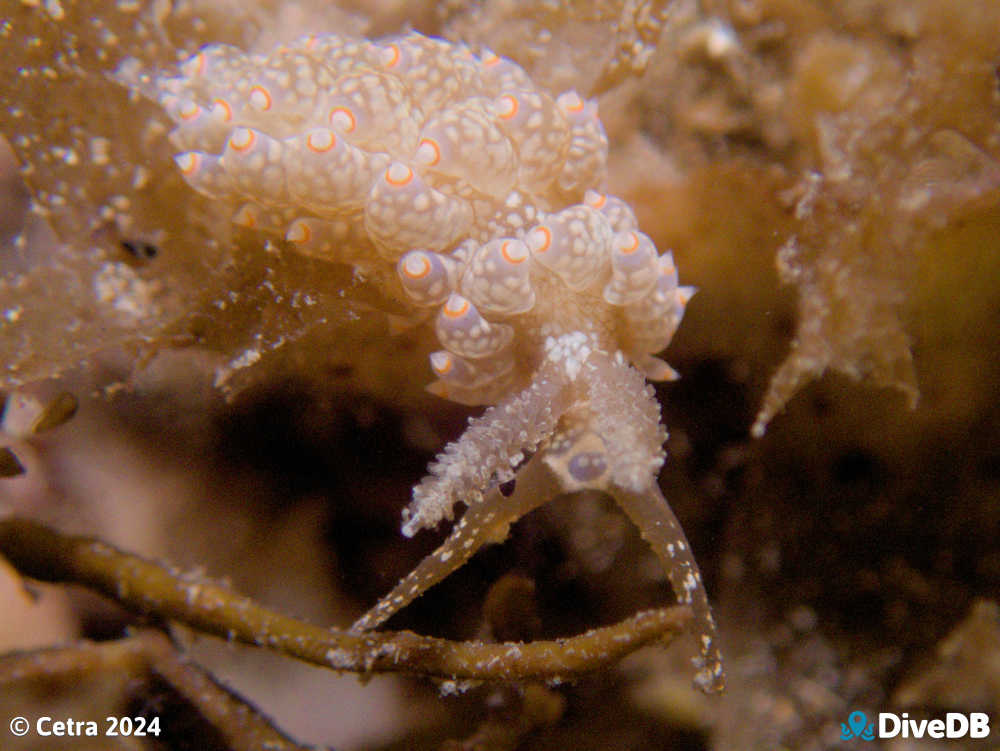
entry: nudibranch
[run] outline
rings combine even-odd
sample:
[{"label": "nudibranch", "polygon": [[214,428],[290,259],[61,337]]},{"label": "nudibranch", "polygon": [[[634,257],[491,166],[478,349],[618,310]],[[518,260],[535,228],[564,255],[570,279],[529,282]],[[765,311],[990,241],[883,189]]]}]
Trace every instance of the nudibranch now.
[{"label": "nudibranch", "polygon": [[176,124],[171,136],[180,173],[195,190],[231,206],[234,221],[281,239],[301,253],[372,270],[381,266],[394,294],[412,306],[417,320],[429,319],[442,348],[431,355],[432,393],[465,405],[490,405],[431,465],[403,514],[402,533],[409,536],[449,518],[460,501],[468,507],[446,541],[353,626],[358,632],[376,627],[469,559],[481,546],[506,539],[511,523],[559,494],[586,488],[607,492],[634,522],[663,564],[679,601],[691,607],[701,644],[696,683],[706,691],[721,690],[724,680],[716,628],[701,577],[687,540],[657,484],[666,434],[649,380],[673,380],[676,371],[655,355],[669,344],[694,289],[680,285],[671,252],[659,253],[625,201],[601,192],[607,161],[607,140],[595,103],[571,91],[554,96],[537,87],[519,65],[494,54],[412,32],[377,42],[328,34],[308,36],[260,55],[211,44],[154,82],[154,94]]}]

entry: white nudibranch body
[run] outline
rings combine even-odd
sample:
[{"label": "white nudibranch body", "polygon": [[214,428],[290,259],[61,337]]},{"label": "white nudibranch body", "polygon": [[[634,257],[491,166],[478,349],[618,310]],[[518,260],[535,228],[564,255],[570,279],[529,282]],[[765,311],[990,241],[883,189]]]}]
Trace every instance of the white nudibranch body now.
[{"label": "white nudibranch body", "polygon": [[[469,506],[446,541],[354,626],[372,629],[462,564],[484,544],[501,541],[515,519],[560,493],[591,487],[609,493],[635,523],[663,563],[679,600],[692,608],[702,644],[697,683],[707,690],[721,690],[723,678],[715,624],[690,546],[656,484],[666,436],[653,392],[645,381],[677,378],[672,368],[654,355],[668,345],[695,289],[679,285],[672,255],[659,253],[624,200],[604,194],[608,142],[596,106],[570,90],[555,97],[537,87],[515,62],[413,32],[380,42],[313,34],[259,56],[225,45],[211,45],[154,81],[159,102],[174,122],[177,167],[193,189],[231,206],[234,223],[282,238],[301,254],[365,267],[394,266],[401,296],[414,307],[417,320],[430,317],[442,349],[431,354],[432,392],[461,403],[493,405],[434,461],[404,514],[404,535],[451,518],[459,501]],[[503,495],[498,487],[516,479],[514,493]]]}]

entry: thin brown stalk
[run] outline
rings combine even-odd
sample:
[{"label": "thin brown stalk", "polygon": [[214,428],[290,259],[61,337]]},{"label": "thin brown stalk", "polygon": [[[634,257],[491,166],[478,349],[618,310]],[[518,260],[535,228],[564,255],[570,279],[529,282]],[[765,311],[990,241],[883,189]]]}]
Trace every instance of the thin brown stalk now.
[{"label": "thin brown stalk", "polygon": [[203,670],[186,659],[161,631],[147,630],[115,641],[98,643],[85,641],[66,646],[15,653],[0,657],[0,689],[11,690],[19,684],[38,682],[49,694],[59,682],[68,689],[78,688],[83,677],[105,674],[127,676],[133,679],[152,674],[160,677],[196,708],[203,718],[226,740],[227,746],[235,751],[309,751],[308,747],[298,745],[283,734],[255,709],[217,683]]},{"label": "thin brown stalk", "polygon": [[64,535],[38,522],[14,517],[0,521],[0,551],[21,574],[42,581],[81,585],[99,592],[134,611],[160,620],[180,622],[201,632],[280,652],[313,664],[357,673],[398,672],[462,681],[502,681],[566,679],[602,668],[648,643],[670,641],[690,620],[690,610],[684,606],[643,611],[611,626],[598,628],[570,638],[522,643],[459,642],[402,632],[356,633],[313,625],[275,612],[216,583],[131,555],[93,538]]}]

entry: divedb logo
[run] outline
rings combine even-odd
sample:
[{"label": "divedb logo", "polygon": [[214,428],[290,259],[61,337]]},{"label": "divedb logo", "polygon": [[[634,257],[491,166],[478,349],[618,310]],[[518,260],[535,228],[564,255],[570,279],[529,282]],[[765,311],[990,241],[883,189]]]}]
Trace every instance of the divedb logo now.
[{"label": "divedb logo", "polygon": [[849,715],[846,723],[841,723],[841,740],[859,739],[869,741],[879,738],[906,738],[959,739],[963,738],[980,739],[986,738],[990,735],[989,716],[985,713],[964,713],[948,712],[943,719],[912,719],[906,712],[899,714],[884,712],[878,714],[877,721],[869,722],[864,712],[855,710]]}]

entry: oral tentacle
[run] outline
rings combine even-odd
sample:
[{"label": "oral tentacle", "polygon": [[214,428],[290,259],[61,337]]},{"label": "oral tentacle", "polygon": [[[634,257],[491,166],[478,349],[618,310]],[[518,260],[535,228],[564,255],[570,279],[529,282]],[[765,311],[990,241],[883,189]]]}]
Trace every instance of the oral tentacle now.
[{"label": "oral tentacle", "polygon": [[580,379],[585,387],[590,413],[590,428],[603,439],[607,449],[611,483],[638,493],[654,483],[666,457],[662,447],[668,435],[660,420],[660,409],[653,390],[638,371],[630,365],[619,352],[613,355],[596,350],[587,360],[580,372]]},{"label": "oral tentacle", "polygon": [[496,486],[488,491],[482,502],[470,506],[445,541],[432,553],[425,558],[371,609],[353,624],[352,631],[363,631],[376,628],[423,593],[461,567],[483,546],[505,540],[512,524],[531,511],[549,501],[561,492],[560,484],[538,456],[534,455],[517,473],[513,493],[505,497]]},{"label": "oral tentacle", "polygon": [[559,463],[550,457],[549,466],[563,468],[558,474],[566,491],[588,486],[607,491],[639,530],[661,562],[679,602],[691,607],[700,650],[695,683],[706,692],[719,692],[725,687],[717,629],[700,572],[683,530],[656,482],[665,457],[662,447],[668,435],[660,422],[660,408],[653,391],[641,375],[620,356],[596,350],[587,357],[578,377],[585,389],[588,414],[583,422],[586,426],[569,446],[561,449]]},{"label": "oral tentacle", "polygon": [[693,614],[693,628],[697,636],[700,656],[693,659],[697,668],[695,683],[705,692],[721,692],[725,685],[722,656],[720,651],[717,628],[700,571],[683,530],[657,484],[653,482],[645,490],[637,492],[623,487],[612,485],[608,490],[619,506],[638,528],[640,532],[662,563],[672,587],[680,603],[691,607]]},{"label": "oral tentacle", "polygon": [[458,440],[449,444],[430,466],[430,474],[414,488],[412,501],[403,514],[403,534],[410,538],[420,529],[433,526],[443,519],[453,519],[453,506],[462,500],[472,508],[483,500],[483,491],[494,481],[501,483],[514,477],[514,468],[523,459],[524,453],[533,451],[554,432],[559,419],[571,406],[570,381],[557,363],[548,362],[543,364],[529,386],[521,391],[503,398],[480,417],[471,419],[468,428]]}]

